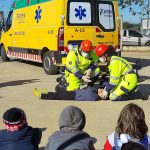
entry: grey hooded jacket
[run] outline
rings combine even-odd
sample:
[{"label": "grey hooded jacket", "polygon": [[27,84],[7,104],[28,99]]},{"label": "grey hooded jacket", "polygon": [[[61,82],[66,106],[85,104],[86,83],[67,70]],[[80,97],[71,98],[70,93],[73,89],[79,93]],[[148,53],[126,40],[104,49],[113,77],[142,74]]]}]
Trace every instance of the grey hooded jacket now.
[{"label": "grey hooded jacket", "polygon": [[86,119],[84,114],[78,107],[72,106],[68,106],[70,107],[66,107],[62,112],[60,116],[59,123],[59,125],[60,131],[57,131],[52,134],[49,138],[48,143],[46,146],[45,150],[94,150],[93,142],[91,137],[85,132],[81,130],[84,128],[86,121]]}]

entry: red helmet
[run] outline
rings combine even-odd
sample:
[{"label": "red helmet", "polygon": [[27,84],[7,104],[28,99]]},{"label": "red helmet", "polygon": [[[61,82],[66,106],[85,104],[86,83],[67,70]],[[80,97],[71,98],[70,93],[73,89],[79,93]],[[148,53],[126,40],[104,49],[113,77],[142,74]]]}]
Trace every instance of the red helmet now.
[{"label": "red helmet", "polygon": [[103,44],[99,45],[98,45],[95,50],[96,55],[99,57],[103,55],[108,49],[108,46]]},{"label": "red helmet", "polygon": [[80,45],[83,50],[83,51],[88,52],[90,52],[92,49],[92,42],[88,40],[85,40],[81,42],[81,45]]}]

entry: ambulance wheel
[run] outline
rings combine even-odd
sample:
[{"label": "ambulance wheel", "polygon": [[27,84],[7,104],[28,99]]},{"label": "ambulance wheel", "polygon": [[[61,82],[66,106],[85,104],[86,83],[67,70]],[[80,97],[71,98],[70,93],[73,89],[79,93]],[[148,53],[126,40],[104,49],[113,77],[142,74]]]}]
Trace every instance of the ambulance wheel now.
[{"label": "ambulance wheel", "polygon": [[2,45],[1,50],[1,57],[4,62],[5,60],[5,62],[10,60],[11,59],[7,57],[5,47],[4,49],[4,45]]},{"label": "ambulance wheel", "polygon": [[54,65],[54,63],[53,63],[50,51],[46,51],[43,56],[43,66],[45,73],[50,75],[54,75],[58,73],[58,66]]}]

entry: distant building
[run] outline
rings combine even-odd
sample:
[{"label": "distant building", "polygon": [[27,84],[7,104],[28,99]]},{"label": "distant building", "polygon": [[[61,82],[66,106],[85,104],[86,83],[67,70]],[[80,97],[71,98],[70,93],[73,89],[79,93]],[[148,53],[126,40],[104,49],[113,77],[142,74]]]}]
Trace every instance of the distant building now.
[{"label": "distant building", "polygon": [[[149,20],[147,19],[143,19],[142,22],[142,29],[150,29],[150,18]],[[148,21],[148,22],[147,23],[147,21]]]},{"label": "distant building", "polygon": [[150,36],[150,19],[143,19],[141,23],[141,30],[145,35]]}]

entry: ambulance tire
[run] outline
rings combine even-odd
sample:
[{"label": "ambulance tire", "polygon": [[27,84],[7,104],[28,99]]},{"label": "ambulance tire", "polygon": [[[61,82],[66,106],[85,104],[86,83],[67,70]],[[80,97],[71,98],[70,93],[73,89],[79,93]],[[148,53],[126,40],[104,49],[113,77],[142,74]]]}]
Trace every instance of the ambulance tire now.
[{"label": "ambulance tire", "polygon": [[53,63],[50,51],[46,51],[43,56],[43,67],[46,74],[51,75],[56,75],[58,72],[58,66],[54,65],[54,63]]},{"label": "ambulance tire", "polygon": [[11,59],[7,57],[5,47],[4,49],[4,45],[2,45],[1,50],[1,55],[2,61],[6,62],[10,60]]}]

